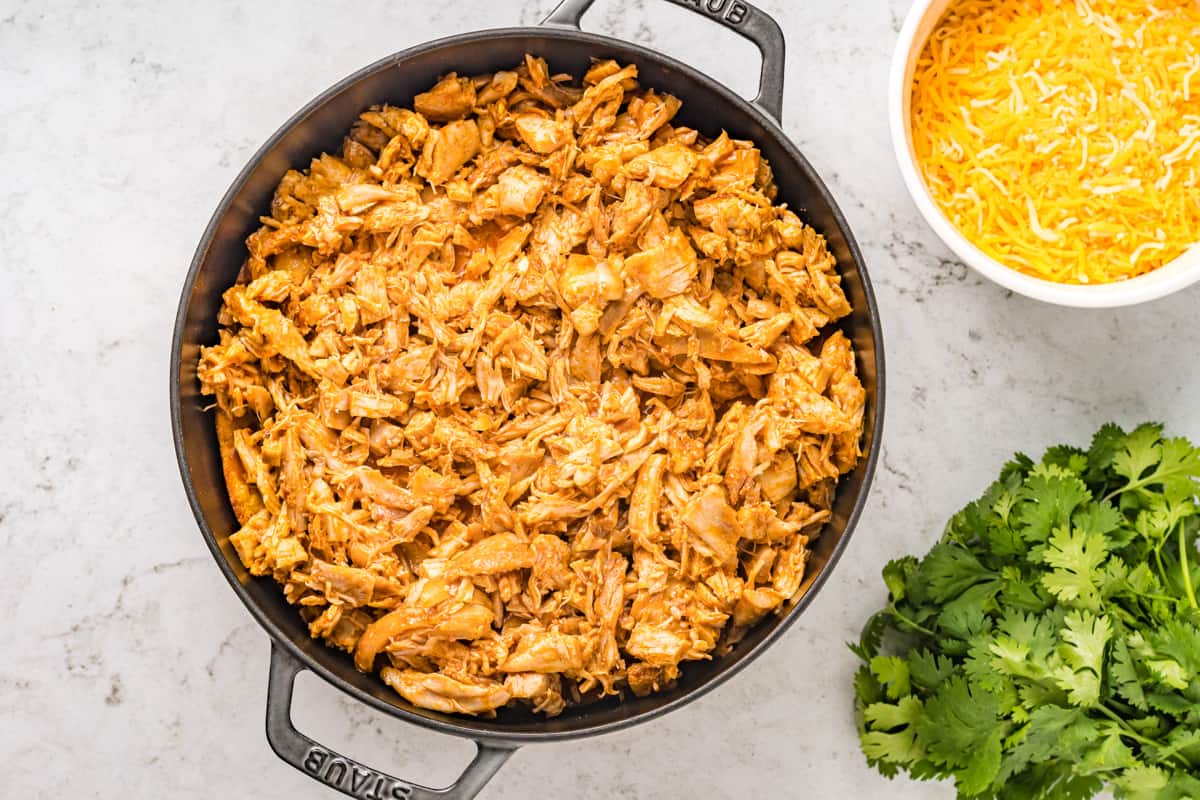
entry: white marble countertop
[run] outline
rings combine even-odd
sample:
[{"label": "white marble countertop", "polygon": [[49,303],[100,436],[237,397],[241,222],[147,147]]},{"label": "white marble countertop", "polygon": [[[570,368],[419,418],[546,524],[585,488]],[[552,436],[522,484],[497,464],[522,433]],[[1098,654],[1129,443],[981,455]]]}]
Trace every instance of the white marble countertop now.
[{"label": "white marble countertop", "polygon": [[[272,755],[262,732],[269,642],[226,585],[201,540],[182,492],[170,440],[167,395],[168,350],[177,297],[193,248],[225,187],[258,145],[301,104],[358,66],[422,41],[467,30],[538,21],[552,0],[303,4],[150,2],[49,4],[0,1],[0,519],[0,604],[7,620],[0,664],[0,796],[333,798]],[[832,580],[794,628],[761,659],[720,689],[660,720],[610,736],[520,750],[483,793],[484,798],[577,797],[840,797],[951,798],[950,786],[886,781],[863,763],[853,726],[850,679],[856,662],[844,645],[885,596],[877,573],[888,558],[929,547],[948,515],[983,489],[1010,451],[1084,439],[1105,420],[1165,419],[1178,431],[1200,436],[1199,377],[1186,356],[1198,290],[1139,308],[1099,312],[1062,310],[1009,295],[958,264],[918,218],[892,161],[884,115],[887,62],[907,0],[763,0],[789,37],[785,127],[838,197],[867,256],[885,322],[889,391],[885,450],[866,514]],[[327,744],[405,777],[444,782],[466,761],[472,746],[368,711],[310,676],[298,685],[296,724]],[[584,26],[664,49],[750,94],[758,68],[753,49],[733,35],[655,0],[601,0]]]}]

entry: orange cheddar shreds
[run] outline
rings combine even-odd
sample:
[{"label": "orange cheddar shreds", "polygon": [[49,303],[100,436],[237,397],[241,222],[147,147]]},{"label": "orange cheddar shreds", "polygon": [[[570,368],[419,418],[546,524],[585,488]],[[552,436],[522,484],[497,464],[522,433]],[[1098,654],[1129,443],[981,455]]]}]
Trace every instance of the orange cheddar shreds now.
[{"label": "orange cheddar shreds", "polygon": [[918,61],[912,85],[911,121],[913,144],[922,176],[939,207],[967,238],[987,254],[1014,269],[1053,281],[1082,284],[1118,281],[1153,270],[1200,242],[1200,0],[961,0],[951,6],[932,33]]}]

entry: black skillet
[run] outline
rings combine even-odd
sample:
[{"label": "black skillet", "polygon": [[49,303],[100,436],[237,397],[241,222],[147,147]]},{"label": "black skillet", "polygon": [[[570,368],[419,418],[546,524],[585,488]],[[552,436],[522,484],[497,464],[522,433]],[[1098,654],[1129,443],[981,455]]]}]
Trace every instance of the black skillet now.
[{"label": "black skillet", "polygon": [[[173,433],[183,483],[202,534],[229,584],[273,641],[267,704],[267,737],[279,757],[330,787],[357,798],[473,798],[519,746],[614,732],[654,718],[700,697],[743,668],[794,623],[828,577],[862,511],[879,451],[884,395],[883,347],[876,306],[862,256],[842,215],[824,184],[780,127],[784,73],[784,36],[774,20],[744,0],[671,0],[751,40],[763,54],[758,97],[748,102],[694,68],[645,47],[581,30],[578,22],[593,0],[564,0],[539,26],[481,31],[448,37],[394,54],[345,78],[304,107],[259,149],[221,200],[197,248],[183,288],[172,344],[170,386]],[[377,677],[357,671],[349,656],[311,639],[303,621],[271,579],[250,577],[228,542],[238,527],[227,497],[208,399],[200,396],[195,370],[200,346],[216,342],[221,293],[233,283],[246,256],[244,240],[257,226],[283,173],[324,151],[335,151],[358,114],[375,103],[411,106],[412,98],[450,70],[466,75],[487,73],[519,63],[527,51],[547,59],[553,71],[581,75],[594,57],[637,64],[641,84],[676,95],[684,102],[676,121],[714,137],[723,128],[733,137],[755,141],[774,170],[781,198],[827,238],[854,310],[841,326],[855,344],[868,401],[862,460],[840,485],[832,518],[815,544],[802,591],[783,613],[763,621],[727,654],[711,661],[688,663],[675,689],[644,698],[630,697],[570,708],[556,718],[546,719],[522,709],[504,709],[495,719],[474,719],[438,713],[409,705]],[[325,748],[295,729],[289,716],[294,678],[304,668],[374,709],[423,727],[473,740],[479,751],[460,777],[447,788],[432,789],[394,778]]]}]

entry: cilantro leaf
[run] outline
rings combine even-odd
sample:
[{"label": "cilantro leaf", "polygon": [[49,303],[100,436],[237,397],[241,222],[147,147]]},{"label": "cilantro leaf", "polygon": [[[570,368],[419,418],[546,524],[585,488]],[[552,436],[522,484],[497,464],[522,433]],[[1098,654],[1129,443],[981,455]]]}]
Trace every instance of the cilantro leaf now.
[{"label": "cilantro leaf", "polygon": [[1116,456],[1125,446],[1126,433],[1122,428],[1110,422],[1102,426],[1093,437],[1087,454],[1089,465],[1086,476],[1089,483],[1104,483]]},{"label": "cilantro leaf", "polygon": [[1181,665],[1187,673],[1193,676],[1200,672],[1200,627],[1185,621],[1176,619],[1165,622],[1162,627],[1151,631],[1145,637],[1147,642],[1156,652],[1170,657]]},{"label": "cilantro leaf", "polygon": [[1118,490],[1123,493],[1149,486],[1162,486],[1162,492],[1175,496],[1185,496],[1195,491],[1194,479],[1200,476],[1200,449],[1193,448],[1188,440],[1181,438],[1161,439],[1162,429],[1160,425],[1146,423],[1128,436],[1125,448],[1114,457],[1113,465],[1115,472],[1129,482]]},{"label": "cilantro leaf", "polygon": [[1136,764],[1124,770],[1121,775],[1114,780],[1114,785],[1117,791],[1116,797],[1126,800],[1154,800],[1159,796],[1159,792],[1167,786],[1168,776],[1164,771],[1156,767],[1142,764]]},{"label": "cilantro leaf", "polygon": [[868,762],[878,767],[887,774],[895,773],[895,765],[913,765],[923,760],[926,756],[925,750],[912,723],[920,718],[922,710],[921,701],[913,696],[903,697],[897,704],[883,703],[874,703],[863,709],[862,718],[861,745]]},{"label": "cilantro leaf", "polygon": [[996,726],[980,746],[975,749],[967,766],[955,772],[959,794],[976,795],[983,793],[992,784],[999,772],[1002,759],[1003,729]]},{"label": "cilantro leaf", "polygon": [[886,703],[875,703],[867,707],[864,712],[864,718],[871,727],[877,730],[891,730],[914,722],[920,717],[923,710],[921,701],[917,698],[910,695],[902,698],[896,704]]},{"label": "cilantro leaf", "polygon": [[1086,612],[1071,611],[1064,619],[1064,628],[1061,633],[1063,645],[1061,652],[1065,663],[1055,669],[1052,674],[1059,687],[1068,692],[1069,700],[1076,705],[1087,707],[1097,706],[1099,702],[1105,649],[1111,634],[1111,625],[1106,617],[1093,615]]},{"label": "cilantro leaf", "polygon": [[1175,772],[1171,776],[1166,787],[1157,795],[1156,800],[1195,800],[1200,797],[1200,778],[1185,773]]},{"label": "cilantro leaf", "polygon": [[850,643],[849,648],[864,661],[869,661],[878,653],[887,624],[886,613],[881,611],[871,616],[864,625],[858,644]]},{"label": "cilantro leaf", "polygon": [[1147,563],[1142,562],[1129,572],[1126,581],[1128,587],[1134,594],[1160,594],[1162,589],[1158,578]]},{"label": "cilantro leaf", "polygon": [[963,676],[954,676],[943,682],[925,703],[925,714],[915,725],[928,751],[928,756],[933,762],[956,768],[968,767],[976,756],[975,751],[990,737],[999,724],[997,696],[981,689],[973,689]]},{"label": "cilantro leaf", "polygon": [[964,547],[943,543],[934,546],[926,557],[921,560],[914,577],[921,587],[914,593],[919,602],[930,601],[937,603],[944,603],[955,599],[971,586],[994,577],[994,573],[983,566],[972,552]]},{"label": "cilantro leaf", "polygon": [[1062,602],[1094,610],[1099,608],[1099,592],[1096,580],[1097,569],[1108,555],[1108,545],[1102,534],[1059,528],[1051,535],[1042,560],[1054,570],[1042,576],[1042,584]]},{"label": "cilantro leaf", "polygon": [[1019,741],[1009,751],[1002,764],[998,777],[1001,781],[1021,771],[1034,762],[1056,759],[1074,759],[1085,749],[1088,743],[1097,739],[1100,734],[1099,723],[1087,716],[1081,709],[1061,707],[1056,705],[1043,705],[1033,711],[1028,724],[1022,732]]},{"label": "cilantro leaf", "polygon": [[864,665],[856,671],[854,681],[856,696],[859,705],[865,706],[881,701],[884,696],[884,689],[871,672],[868,666]]},{"label": "cilantro leaf", "polygon": [[1001,587],[999,601],[1000,605],[1005,608],[1039,612],[1045,610],[1054,604],[1054,597],[1037,581],[1030,581],[1029,575],[1019,565],[1009,565],[1003,566],[1000,573]]},{"label": "cilantro leaf", "polygon": [[1087,669],[1100,676],[1106,646],[1112,633],[1112,627],[1107,617],[1102,615],[1098,616],[1083,611],[1071,611],[1064,618],[1064,628],[1061,633],[1061,637],[1066,646],[1066,658],[1076,670]]},{"label": "cilantro leaf", "polygon": [[1112,465],[1115,472],[1131,484],[1135,483],[1162,459],[1162,449],[1159,443],[1162,435],[1162,425],[1157,423],[1145,423],[1139,426],[1126,437],[1123,445],[1113,457]]},{"label": "cilantro leaf", "polygon": [[870,660],[870,671],[886,689],[886,695],[892,699],[898,699],[911,694],[910,678],[908,664],[904,659],[896,656],[876,656]]},{"label": "cilantro leaf", "polygon": [[1074,474],[1058,467],[1037,465],[1018,493],[1014,512],[1017,522],[1023,527],[1022,536],[1027,543],[1044,543],[1051,530],[1069,522],[1075,509],[1091,498],[1090,491],[1080,478]]},{"label": "cilantro leaf", "polygon": [[1075,772],[1081,775],[1093,775],[1103,773],[1112,773],[1131,767],[1136,766],[1138,762],[1132,750],[1123,742],[1118,734],[1111,733],[1101,739],[1097,745],[1088,749],[1076,763]]},{"label": "cilantro leaf", "polygon": [[1078,510],[1072,518],[1072,524],[1075,529],[1090,534],[1094,534],[1107,537],[1119,528],[1125,523],[1125,516],[1109,502],[1101,500],[1087,504]]},{"label": "cilantro leaf", "polygon": [[1152,709],[1169,715],[1182,716],[1195,709],[1196,703],[1177,693],[1164,691],[1147,691],[1146,696],[1147,703]]},{"label": "cilantro leaf", "polygon": [[869,762],[878,765],[882,763],[911,764],[921,760],[926,756],[914,729],[907,728],[894,734],[871,730],[861,734],[861,747]]},{"label": "cilantro leaf", "polygon": [[929,651],[925,649],[917,649],[909,652],[908,661],[911,682],[925,691],[931,691],[935,689],[945,680],[952,675],[955,667],[954,662],[949,658]]},{"label": "cilantro leaf", "polygon": [[994,598],[1001,588],[998,581],[990,581],[971,587],[944,606],[937,619],[938,625],[942,633],[964,641],[983,632],[992,626],[987,613],[993,605]]},{"label": "cilantro leaf", "polygon": [[889,561],[882,571],[882,575],[889,592],[892,602],[899,602],[905,599],[907,592],[907,584],[912,578],[918,564],[917,559],[910,555],[900,559]]},{"label": "cilantro leaf", "polygon": [[1123,638],[1116,638],[1113,643],[1112,653],[1113,657],[1110,667],[1110,678],[1116,692],[1136,708],[1144,711],[1149,709],[1142,683],[1142,679],[1134,664],[1126,643]]},{"label": "cilantro leaf", "polygon": [[1067,445],[1056,445],[1047,449],[1042,458],[1041,462],[1047,465],[1054,466],[1066,471],[1082,476],[1088,465],[1087,454],[1078,448]]}]

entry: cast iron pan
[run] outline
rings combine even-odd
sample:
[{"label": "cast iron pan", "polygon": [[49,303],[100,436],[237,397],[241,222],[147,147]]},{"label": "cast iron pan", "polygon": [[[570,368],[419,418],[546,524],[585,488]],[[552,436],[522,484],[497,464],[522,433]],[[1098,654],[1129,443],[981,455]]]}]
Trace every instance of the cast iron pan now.
[{"label": "cast iron pan", "polygon": [[[780,128],[785,44],[777,23],[745,0],[672,0],[750,39],[763,54],[758,97],[749,102],[687,65],[635,44],[580,31],[579,20],[593,0],[564,0],[539,27],[497,29],[454,36],[402,51],[345,78],[299,111],[260,148],[221,200],[198,246],[183,289],[172,343],[170,386],[173,435],[184,486],[202,533],[218,565],[247,608],[273,640],[267,705],[267,736],[279,757],[334,789],[358,798],[472,798],[518,746],[612,732],[651,719],[699,697],[744,667],[793,623],[827,578],[861,513],[878,454],[884,399],[883,348],[875,302],[860,251],[827,188]],[[642,84],[677,95],[684,103],[677,120],[713,137],[723,128],[733,137],[754,140],[773,167],[781,198],[827,238],[854,310],[841,326],[854,343],[868,400],[862,461],[840,484],[832,518],[815,544],[802,593],[783,614],[766,619],[727,654],[711,661],[688,664],[674,690],[643,698],[612,699],[566,710],[561,716],[546,720],[522,709],[507,709],[491,720],[447,715],[411,706],[373,675],[359,673],[348,656],[311,639],[301,618],[271,579],[250,577],[228,542],[238,526],[229,504],[208,400],[200,395],[195,370],[200,347],[216,342],[221,293],[233,284],[246,255],[244,240],[258,225],[281,175],[324,151],[335,151],[360,111],[384,101],[405,107],[443,73],[480,74],[517,64],[527,51],[547,59],[553,71],[581,75],[594,57],[637,64]],[[476,741],[478,753],[457,781],[442,789],[431,789],[389,776],[329,750],[294,729],[289,711],[295,675],[305,668],[374,709],[422,726]]]}]

